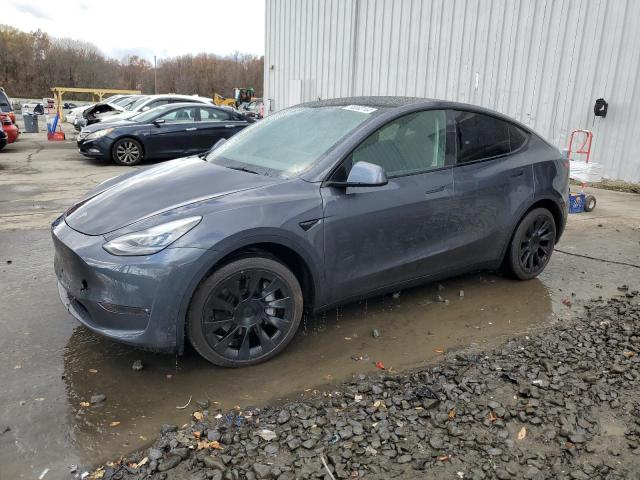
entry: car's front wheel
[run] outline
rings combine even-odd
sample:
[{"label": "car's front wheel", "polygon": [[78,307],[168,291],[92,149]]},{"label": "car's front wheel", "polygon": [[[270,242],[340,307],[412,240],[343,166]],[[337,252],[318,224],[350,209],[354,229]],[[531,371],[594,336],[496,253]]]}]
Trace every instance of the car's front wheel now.
[{"label": "car's front wheel", "polygon": [[256,256],[238,259],[227,264],[212,273],[198,288],[192,299],[187,318],[187,333],[191,343],[198,353],[214,364],[227,367],[236,367],[252,365],[270,359],[282,351],[292,339],[296,332],[303,313],[303,299],[301,287],[295,275],[285,265],[274,259]]},{"label": "car's front wheel", "polygon": [[528,213],[521,221],[515,231],[505,261],[509,273],[521,280],[526,280],[534,278],[542,272],[549,261],[553,251],[556,239],[556,225],[552,214],[546,208],[536,208]]},{"label": "car's front wheel", "polygon": [[112,155],[113,161],[119,165],[126,166],[132,166],[140,164],[143,159],[144,153],[142,145],[136,140],[132,138],[124,138],[115,142],[112,151]]}]

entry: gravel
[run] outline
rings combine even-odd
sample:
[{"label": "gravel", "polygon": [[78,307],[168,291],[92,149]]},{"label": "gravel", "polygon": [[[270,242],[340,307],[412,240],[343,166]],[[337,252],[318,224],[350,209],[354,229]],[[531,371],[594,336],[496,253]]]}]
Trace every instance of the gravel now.
[{"label": "gravel", "polygon": [[104,480],[241,479],[345,479],[349,478],[386,479],[456,478],[469,479],[633,479],[640,470],[640,355],[640,305],[636,296],[620,298],[588,303],[583,314],[572,322],[563,321],[533,335],[513,339],[492,351],[482,352],[471,348],[447,354],[439,364],[402,373],[378,372],[368,375],[358,375],[338,389],[302,401],[277,407],[236,409],[228,412],[204,408],[202,421],[194,419],[183,429],[163,424],[159,436],[150,449],[132,454],[115,466],[104,466]]},{"label": "gravel", "polygon": [[95,405],[102,403],[105,401],[106,401],[106,396],[103,394],[95,394],[90,397],[90,404]]}]

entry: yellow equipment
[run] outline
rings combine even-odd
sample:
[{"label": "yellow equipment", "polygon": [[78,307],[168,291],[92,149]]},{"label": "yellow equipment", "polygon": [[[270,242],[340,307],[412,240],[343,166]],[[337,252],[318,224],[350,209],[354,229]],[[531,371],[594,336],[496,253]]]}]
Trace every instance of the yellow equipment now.
[{"label": "yellow equipment", "polygon": [[241,103],[249,102],[254,101],[256,97],[254,96],[255,90],[252,88],[234,88],[234,98],[229,97],[229,98],[224,97],[217,93],[214,93],[213,98],[214,104],[220,106],[229,106],[237,108]]},{"label": "yellow equipment", "polygon": [[222,96],[217,93],[214,93],[213,100],[215,105],[222,106],[230,106],[234,107],[235,105],[235,99],[233,98],[226,98]]}]

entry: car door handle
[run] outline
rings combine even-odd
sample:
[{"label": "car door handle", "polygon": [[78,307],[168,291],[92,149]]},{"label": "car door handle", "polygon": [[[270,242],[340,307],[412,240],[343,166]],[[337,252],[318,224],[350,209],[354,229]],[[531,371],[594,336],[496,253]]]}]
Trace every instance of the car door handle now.
[{"label": "car door handle", "polygon": [[440,192],[445,190],[446,186],[447,185],[441,185],[441,186],[428,190],[425,193],[425,195],[428,195]]},{"label": "car door handle", "polygon": [[197,127],[190,127],[192,128],[187,128],[186,131],[193,131],[197,130]]},{"label": "car door handle", "polygon": [[520,170],[516,172],[511,174],[510,177],[513,178],[519,177],[523,175],[524,173],[524,169],[520,169]]}]

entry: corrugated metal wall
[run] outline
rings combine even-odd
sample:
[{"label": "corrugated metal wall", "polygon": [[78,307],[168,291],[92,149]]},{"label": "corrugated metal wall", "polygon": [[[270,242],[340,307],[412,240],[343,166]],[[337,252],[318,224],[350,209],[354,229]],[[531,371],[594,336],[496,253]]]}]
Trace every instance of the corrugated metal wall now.
[{"label": "corrugated metal wall", "polygon": [[[566,147],[569,132],[578,127],[594,131],[594,160],[604,164],[607,178],[640,183],[640,0],[266,0],[265,96],[276,110],[307,100],[356,95],[405,95],[446,99],[482,105],[507,114],[529,125],[561,148]],[[608,116],[604,119],[593,116],[594,101],[601,96],[609,103]]]}]

